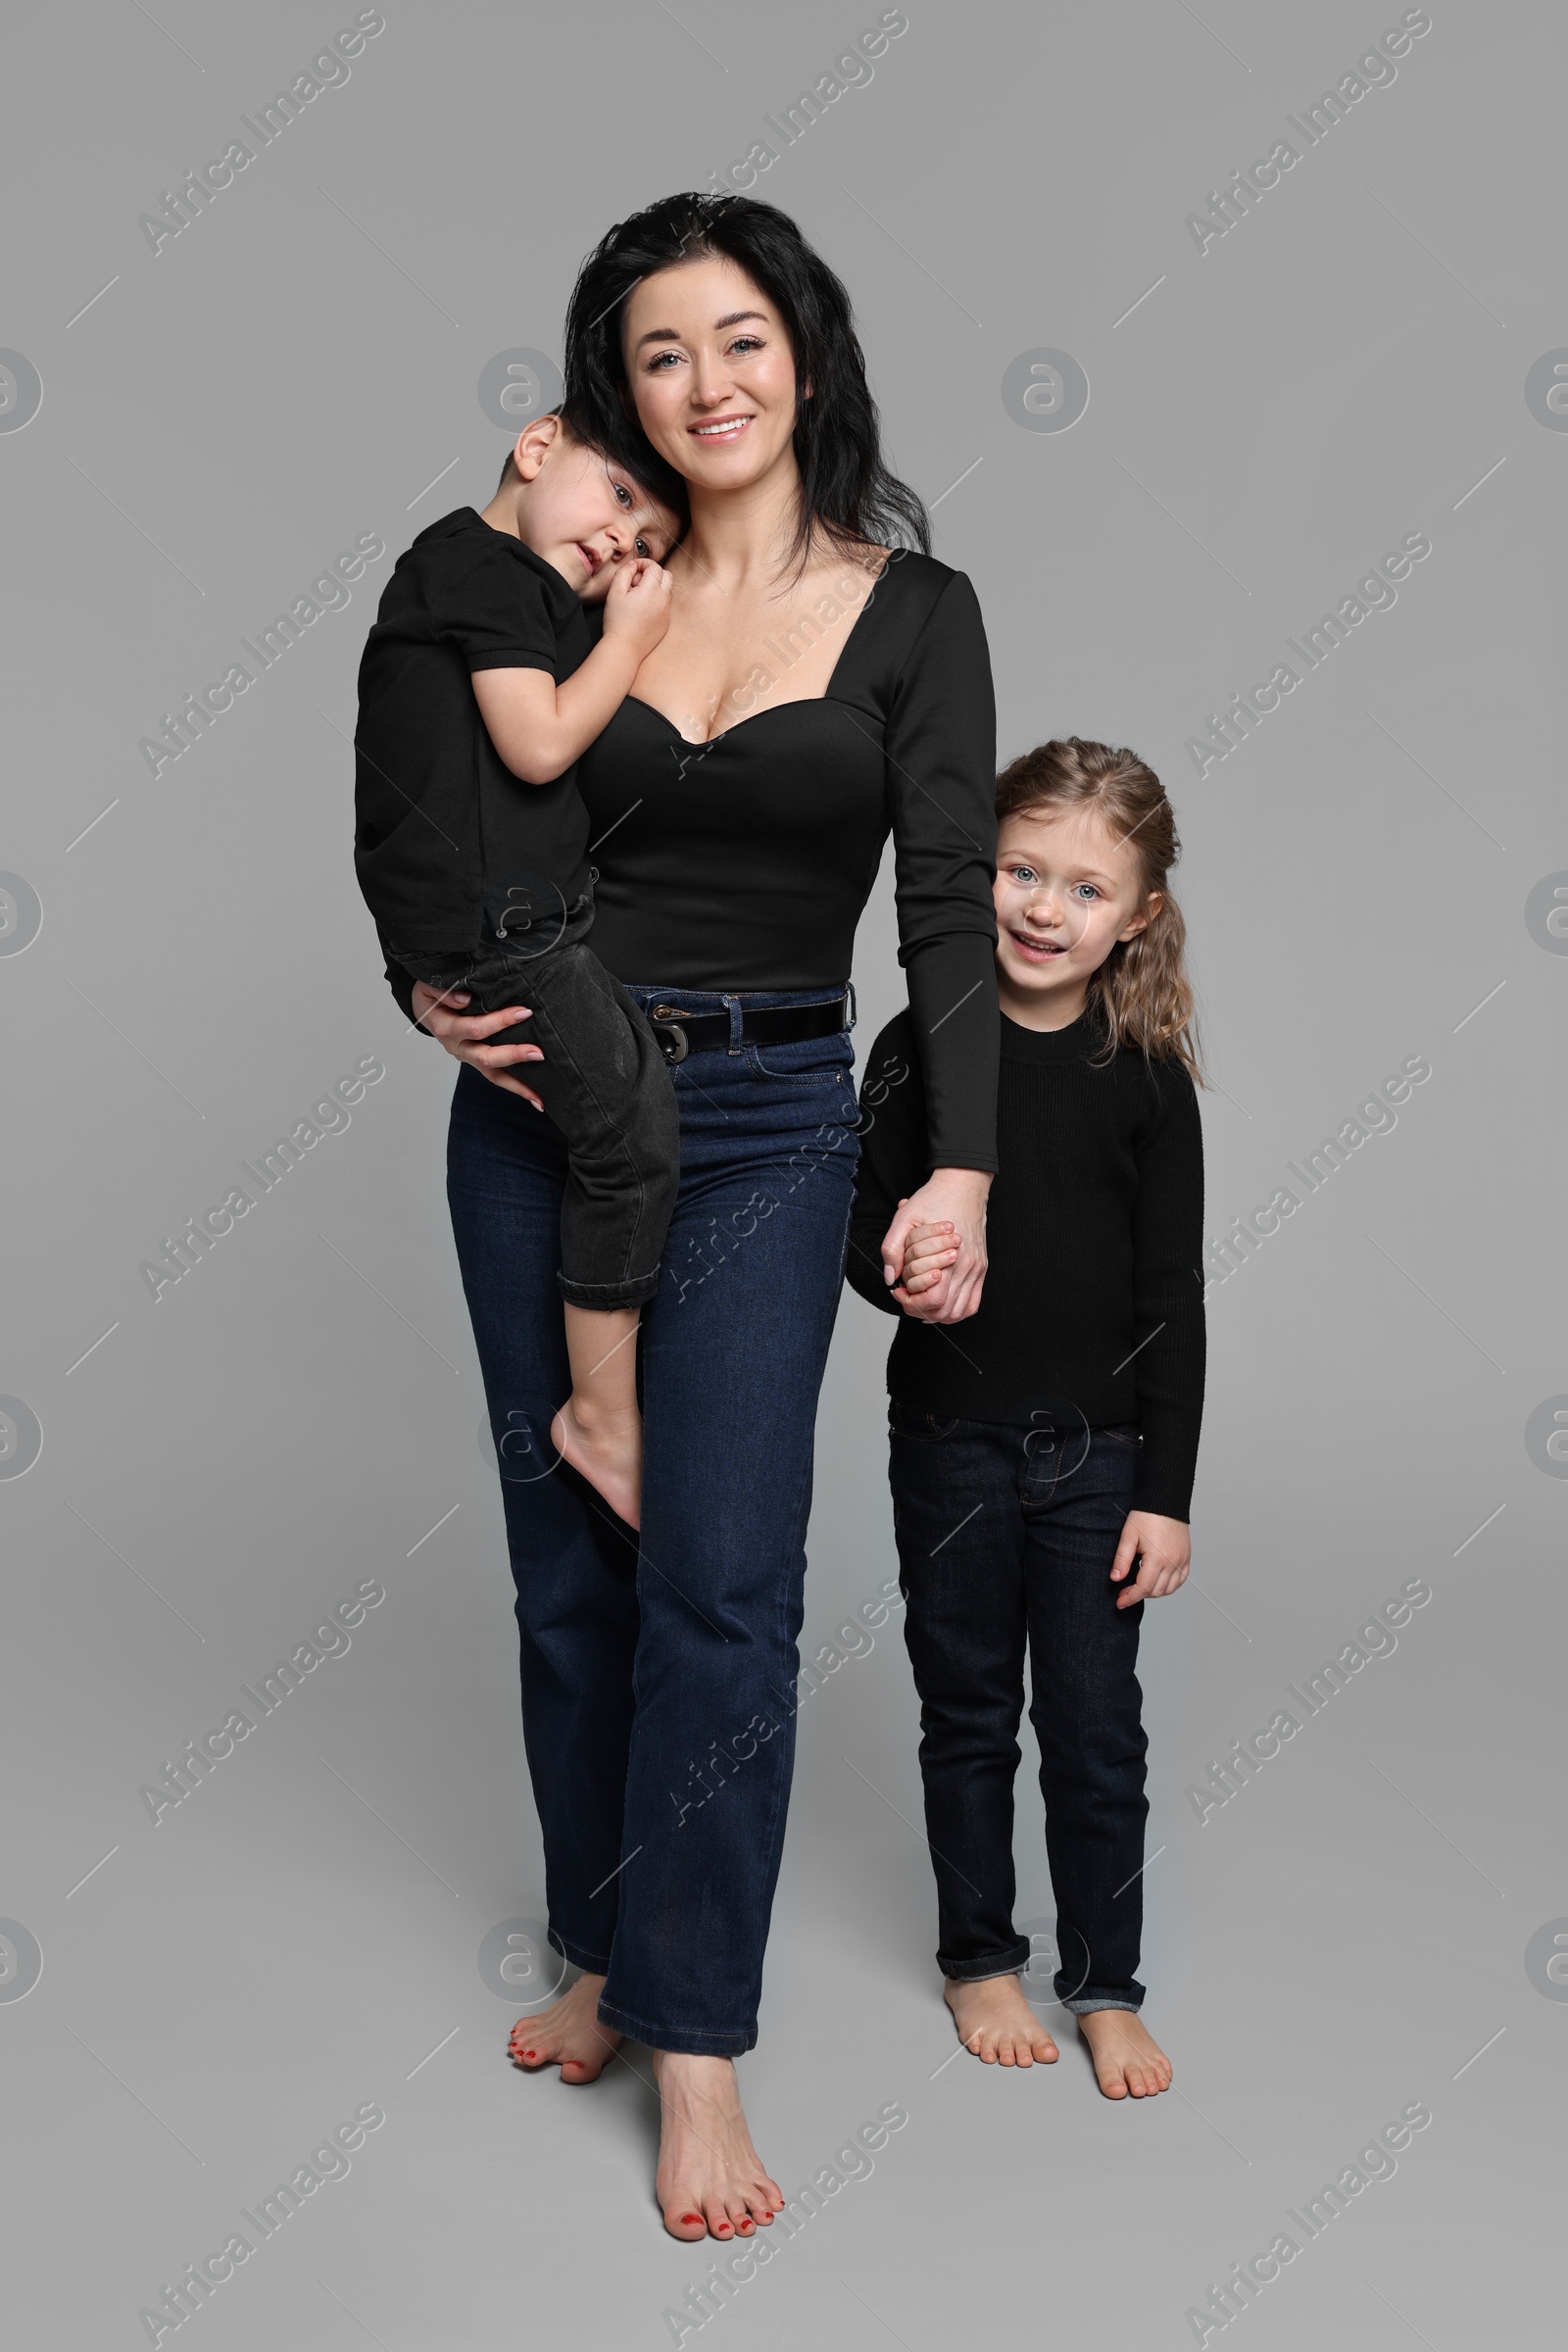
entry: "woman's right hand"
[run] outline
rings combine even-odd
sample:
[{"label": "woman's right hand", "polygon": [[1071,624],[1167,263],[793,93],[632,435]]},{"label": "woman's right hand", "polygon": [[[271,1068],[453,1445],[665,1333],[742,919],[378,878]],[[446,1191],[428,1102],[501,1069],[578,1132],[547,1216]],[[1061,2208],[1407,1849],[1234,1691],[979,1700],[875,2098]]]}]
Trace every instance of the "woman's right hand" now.
[{"label": "woman's right hand", "polygon": [[528,1006],[510,1006],[486,1015],[466,1016],[458,1009],[470,1002],[467,992],[452,990],[440,994],[421,981],[416,981],[412,999],[416,1020],[427,1029],[453,1056],[470,1064],[492,1083],[526,1100],[538,1110],[545,1108],[538,1095],[512,1073],[514,1064],[545,1058],[541,1048],[527,1045],[488,1046],[483,1040],[530,1015]]}]

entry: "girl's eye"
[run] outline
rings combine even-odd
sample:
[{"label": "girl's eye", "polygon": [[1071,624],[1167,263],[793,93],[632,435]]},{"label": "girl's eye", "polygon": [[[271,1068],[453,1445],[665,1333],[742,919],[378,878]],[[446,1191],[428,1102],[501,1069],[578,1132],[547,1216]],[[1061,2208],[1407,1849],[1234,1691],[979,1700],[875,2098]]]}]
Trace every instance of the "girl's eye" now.
[{"label": "girl's eye", "polygon": [[1010,877],[1021,884],[1032,885],[1038,878],[1033,869],[1019,864],[1009,868]]},{"label": "girl's eye", "polygon": [[1076,886],[1076,893],[1083,896],[1089,900],[1097,900],[1101,895],[1097,887],[1087,883]]}]

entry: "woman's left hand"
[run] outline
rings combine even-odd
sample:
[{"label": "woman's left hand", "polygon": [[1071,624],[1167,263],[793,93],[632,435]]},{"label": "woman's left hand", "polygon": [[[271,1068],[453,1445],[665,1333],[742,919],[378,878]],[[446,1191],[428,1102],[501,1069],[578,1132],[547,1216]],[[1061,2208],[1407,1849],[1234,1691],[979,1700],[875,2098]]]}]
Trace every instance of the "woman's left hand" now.
[{"label": "woman's left hand", "polygon": [[[958,1322],[973,1314],[979,1306],[987,1264],[985,1234],[987,1200],[993,1178],[990,1172],[956,1168],[938,1168],[914,1194],[902,1201],[880,1248],[886,1276],[905,1312],[914,1319],[945,1324]],[[957,1256],[917,1298],[901,1293],[906,1242],[916,1225],[951,1223]]]},{"label": "woman's left hand", "polygon": [[1137,1561],[1137,1576],[1116,1597],[1118,1611],[1149,1598],[1165,1596],[1179,1589],[1189,1575],[1191,1553],[1190,1525],[1163,1515],[1134,1511],[1125,1520],[1110,1575],[1112,1580],[1121,1584]]}]

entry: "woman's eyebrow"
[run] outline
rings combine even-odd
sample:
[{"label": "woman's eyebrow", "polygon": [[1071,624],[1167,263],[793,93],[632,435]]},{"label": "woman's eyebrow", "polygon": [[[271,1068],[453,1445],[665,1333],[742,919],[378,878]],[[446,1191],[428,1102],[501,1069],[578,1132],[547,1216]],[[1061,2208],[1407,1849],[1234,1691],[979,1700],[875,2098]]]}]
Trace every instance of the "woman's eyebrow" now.
[{"label": "woman's eyebrow", "polygon": [[[722,330],[748,319],[758,319],[767,324],[766,315],[756,310],[743,310],[726,315],[714,321],[714,331]],[[671,327],[649,330],[639,337],[635,348],[640,349],[649,342],[677,341],[682,339],[678,329]]]}]

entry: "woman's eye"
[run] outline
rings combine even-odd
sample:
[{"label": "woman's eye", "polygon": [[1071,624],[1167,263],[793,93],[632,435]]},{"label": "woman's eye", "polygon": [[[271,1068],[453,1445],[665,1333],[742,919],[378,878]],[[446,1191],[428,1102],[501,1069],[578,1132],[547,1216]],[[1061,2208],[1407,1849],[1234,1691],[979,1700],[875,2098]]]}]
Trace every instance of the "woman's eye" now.
[{"label": "woman's eye", "polygon": [[755,351],[762,348],[762,339],[756,336],[742,336],[736,338],[729,347],[732,353],[741,356],[746,356]]},{"label": "woman's eye", "polygon": [[678,360],[678,354],[671,350],[655,354],[647,363],[649,371],[662,370],[667,371],[667,366],[673,366]]}]

